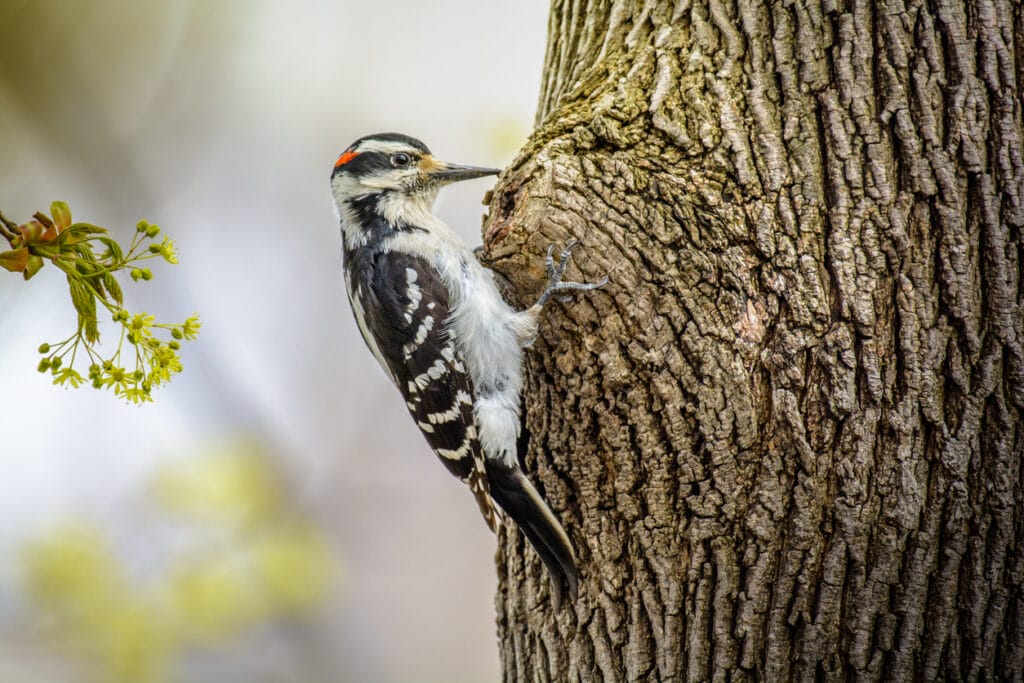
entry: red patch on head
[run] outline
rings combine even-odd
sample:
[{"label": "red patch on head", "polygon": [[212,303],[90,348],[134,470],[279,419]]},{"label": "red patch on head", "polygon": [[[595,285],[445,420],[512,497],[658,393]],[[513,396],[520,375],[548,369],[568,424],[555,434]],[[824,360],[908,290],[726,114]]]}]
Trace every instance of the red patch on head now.
[{"label": "red patch on head", "polygon": [[343,153],[337,160],[335,164],[335,168],[337,168],[344,165],[352,160],[357,157],[360,153],[350,150]]}]

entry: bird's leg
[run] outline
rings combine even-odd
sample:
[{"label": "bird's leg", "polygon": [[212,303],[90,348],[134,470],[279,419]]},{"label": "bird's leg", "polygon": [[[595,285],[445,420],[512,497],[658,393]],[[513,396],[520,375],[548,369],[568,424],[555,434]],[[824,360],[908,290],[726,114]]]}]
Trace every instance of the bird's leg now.
[{"label": "bird's leg", "polygon": [[[582,291],[589,291],[604,286],[609,281],[606,275],[601,281],[594,283],[566,282],[561,281],[571,256],[572,249],[578,245],[578,241],[574,240],[567,244],[561,253],[557,265],[553,259],[554,245],[549,246],[546,257],[546,265],[548,277],[548,285],[534,307],[543,307],[551,297],[561,292]],[[559,300],[564,302],[571,299],[567,296],[559,296]]]},{"label": "bird's leg", "polygon": [[[554,245],[549,246],[545,260],[548,277],[548,284],[541,296],[533,306],[518,313],[515,319],[518,335],[523,346],[527,347],[531,346],[538,332],[540,314],[545,304],[554,296],[562,292],[589,291],[604,286],[608,281],[607,275],[601,281],[594,283],[564,282],[562,280],[570,258],[572,249],[577,245],[579,241],[572,240],[563,250],[557,263],[553,259]],[[569,295],[557,296],[560,301],[570,301]]]}]

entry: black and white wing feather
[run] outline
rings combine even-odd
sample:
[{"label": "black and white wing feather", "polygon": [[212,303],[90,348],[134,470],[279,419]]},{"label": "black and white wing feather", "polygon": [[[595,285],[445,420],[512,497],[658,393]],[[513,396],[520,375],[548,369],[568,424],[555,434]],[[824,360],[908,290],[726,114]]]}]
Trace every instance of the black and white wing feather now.
[{"label": "black and white wing feather", "polygon": [[451,310],[448,291],[436,270],[422,258],[396,252],[375,251],[356,255],[349,269],[348,292],[357,323],[368,346],[402,393],[409,411],[430,446],[450,471],[469,485],[488,526],[494,531],[496,525],[496,513],[490,497],[483,452],[478,437],[473,413],[474,391],[472,382],[448,332]]}]

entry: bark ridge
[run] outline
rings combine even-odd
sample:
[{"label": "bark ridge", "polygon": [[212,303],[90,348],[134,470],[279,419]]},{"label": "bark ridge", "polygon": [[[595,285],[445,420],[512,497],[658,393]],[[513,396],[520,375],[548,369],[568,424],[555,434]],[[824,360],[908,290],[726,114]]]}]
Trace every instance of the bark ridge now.
[{"label": "bark ridge", "polygon": [[485,229],[486,257],[524,302],[541,289],[546,245],[579,238],[578,279],[612,278],[608,287],[549,310],[528,363],[527,423],[532,439],[526,464],[577,546],[583,568],[579,600],[557,615],[549,608],[543,571],[518,536],[502,533],[499,554],[498,626],[505,680],[543,681],[863,678],[871,680],[1024,678],[1024,294],[1020,269],[1024,251],[1024,98],[1024,11],[1012,0],[830,0],[821,2],[553,0],[537,131],[494,192]]}]

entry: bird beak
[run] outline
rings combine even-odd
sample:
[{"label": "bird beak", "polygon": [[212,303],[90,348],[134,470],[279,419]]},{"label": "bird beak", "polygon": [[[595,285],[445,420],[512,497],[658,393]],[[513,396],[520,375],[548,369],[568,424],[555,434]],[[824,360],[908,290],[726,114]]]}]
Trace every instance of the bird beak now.
[{"label": "bird beak", "polygon": [[435,162],[424,170],[430,179],[441,183],[447,183],[477,178],[492,175],[498,175],[502,169],[451,164],[441,162]]}]

